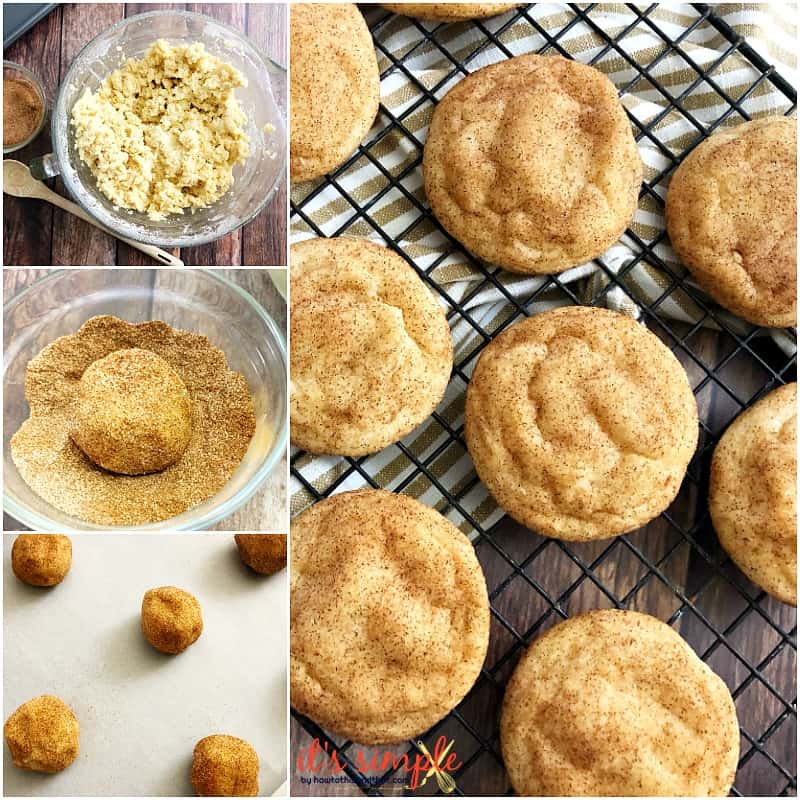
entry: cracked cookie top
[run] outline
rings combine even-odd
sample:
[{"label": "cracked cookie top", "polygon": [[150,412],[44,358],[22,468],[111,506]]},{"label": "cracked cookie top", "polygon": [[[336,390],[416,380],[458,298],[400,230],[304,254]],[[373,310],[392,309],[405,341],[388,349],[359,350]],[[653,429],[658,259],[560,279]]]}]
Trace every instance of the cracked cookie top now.
[{"label": "cracked cookie top", "polygon": [[361,13],[353,3],[297,3],[290,6],[290,98],[291,102],[290,167],[292,181],[306,181],[323,175],[339,166],[354,152],[371,127],[378,112],[380,89],[379,71],[372,38]]},{"label": "cracked cookie top", "polygon": [[754,582],[776,598],[793,605],[797,603],[797,512],[796,508],[797,444],[796,382],[774,390],[734,420],[716,447],[712,461],[709,491],[709,506],[713,523],[721,544],[741,570]]},{"label": "cracked cookie top", "polygon": [[478,258],[520,273],[557,273],[600,255],[619,238],[635,212],[642,175],[642,164],[628,120],[612,82],[596,69],[558,56],[525,55],[513,58],[471,73],[448,92],[435,108],[425,147],[423,165],[425,190],[433,212],[444,228]]},{"label": "cracked cookie top", "polygon": [[516,793],[521,796],[727,796],[735,778],[739,750],[739,731],[733,699],[724,683],[671,627],[653,617],[632,611],[606,610],[583,614],[560,623],[535,640],[522,657],[508,684],[504,700],[500,728],[503,759]]},{"label": "cracked cookie top", "polygon": [[673,248],[701,286],[720,305],[754,324],[776,327],[796,326],[797,261],[797,131],[796,120],[783,117],[769,117],[739,125],[711,136],[700,144],[685,158],[672,177],[666,200],[667,228]]},{"label": "cracked cookie top", "polygon": [[636,529],[662,512],[674,500],[698,441],[698,409],[685,372],[671,351],[643,326],[623,314],[602,309],[576,306],[545,312],[511,326],[484,349],[468,387],[466,406],[466,441],[477,472],[502,508],[518,521],[540,534],[566,540],[605,539]]},{"label": "cracked cookie top", "polygon": [[398,255],[378,245],[362,240],[340,238],[308,240],[291,246],[291,438],[294,445],[315,453],[358,456],[379,451],[402,437],[429,416],[443,396],[452,368],[452,341],[444,311],[414,270]]},{"label": "cracked cookie top", "polygon": [[460,702],[478,677],[488,647],[489,609],[485,579],[470,541],[442,515],[412,498],[374,489],[338,494],[316,504],[296,518],[291,528],[291,705],[321,725],[364,745],[386,744],[406,740],[427,730]]}]

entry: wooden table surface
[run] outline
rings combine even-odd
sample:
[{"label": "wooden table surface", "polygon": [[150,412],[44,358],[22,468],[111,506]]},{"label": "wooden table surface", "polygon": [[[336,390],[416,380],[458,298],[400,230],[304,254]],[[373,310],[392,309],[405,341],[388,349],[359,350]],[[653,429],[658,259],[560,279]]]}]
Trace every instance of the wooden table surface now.
[{"label": "wooden table surface", "polygon": [[[287,63],[287,12],[284,3],[231,4],[159,3],[122,4],[118,3],[61,4],[4,51],[4,58],[28,67],[41,79],[51,103],[55,97],[58,86],[72,61],[85,44],[119,20],[143,12],[163,9],[192,11],[205,14],[245,32],[264,54],[283,65]],[[4,196],[4,265],[20,266],[126,265],[152,267],[154,263],[149,257],[71,215],[44,202]],[[180,250],[180,256],[188,266],[282,266],[286,264],[286,228],[287,190],[285,182],[276,196],[252,222],[227,236],[209,244]],[[50,136],[48,128],[32,145],[8,156],[27,163],[34,157],[50,152]],[[62,195],[68,194],[59,178],[48,183]],[[285,95],[277,100],[285,114]]]},{"label": "wooden table surface", "polygon": [[[287,456],[284,456],[264,484],[247,503],[234,513],[214,526],[213,530],[243,532],[286,532],[288,524],[287,483]],[[267,271],[263,270],[226,269],[216,271],[249,292],[272,317],[281,330],[285,331],[287,318],[286,303],[274,285]],[[3,270],[3,298],[6,303],[21,290],[50,271],[40,269]],[[3,514],[3,531],[28,530],[9,515]]]}]

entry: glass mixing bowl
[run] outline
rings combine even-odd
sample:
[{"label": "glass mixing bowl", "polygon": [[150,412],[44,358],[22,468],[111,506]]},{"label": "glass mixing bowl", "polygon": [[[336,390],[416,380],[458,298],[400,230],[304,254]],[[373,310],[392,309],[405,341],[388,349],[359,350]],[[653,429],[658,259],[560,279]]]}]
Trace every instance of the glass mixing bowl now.
[{"label": "glass mixing bowl", "polygon": [[[254,45],[235,29],[200,14],[176,11],[156,11],[139,14],[119,22],[88,43],[73,61],[58,91],[52,114],[52,139],[54,152],[32,165],[36,177],[49,177],[59,173],[71,196],[90,214],[112,231],[132,239],[162,247],[188,247],[200,245],[226,235],[255,217],[275,194],[285,175],[286,143],[284,119],[275,97],[284,93],[285,69],[260,54]],[[87,87],[94,92],[103,79],[130,58],[141,57],[157,39],[164,39],[172,44],[202,42],[207,50],[243,73],[249,84],[234,91],[247,118],[246,131],[250,140],[250,153],[245,163],[233,167],[234,182],[230,190],[208,208],[169,216],[163,221],[151,221],[145,214],[114,206],[99,190],[91,170],[79,159],[70,122],[73,105]]]},{"label": "glass mixing bowl", "polygon": [[[59,532],[71,530],[197,530],[212,526],[246,503],[285,455],[287,440],[287,375],[285,337],[265,310],[247,292],[208,270],[95,270],[77,269],[52,272],[17,295],[4,306],[4,350],[3,369],[4,397],[4,511],[33,530]],[[142,526],[110,528],[91,524],[62,513],[41,498],[24,482],[11,458],[10,439],[30,413],[25,397],[25,374],[28,361],[57,337],[75,332],[89,317],[111,314],[135,323],[158,318],[176,327],[204,334],[225,353],[229,366],[246,377],[253,396],[257,429],[242,463],[221,491],[201,504],[169,520]]]}]

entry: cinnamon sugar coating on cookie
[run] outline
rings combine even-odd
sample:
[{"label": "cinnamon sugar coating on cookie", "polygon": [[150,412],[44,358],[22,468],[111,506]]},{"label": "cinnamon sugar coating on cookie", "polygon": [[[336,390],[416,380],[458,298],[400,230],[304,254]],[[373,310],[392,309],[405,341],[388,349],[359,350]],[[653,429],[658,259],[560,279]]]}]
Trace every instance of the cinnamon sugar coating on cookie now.
[{"label": "cinnamon sugar coating on cookie", "polygon": [[734,782],[739,752],[739,730],[734,703],[725,684],[673,629],[654,617],[630,611],[609,610],[588,612],[560,623],[533,641],[520,660],[505,690],[500,727],[503,760],[516,793],[522,796],[727,796]]},{"label": "cinnamon sugar coating on cookie", "polygon": [[665,345],[644,327],[624,314],[598,308],[573,306],[545,312],[510,326],[483,350],[467,391],[465,429],[467,446],[479,475],[501,507],[515,519],[540,534],[566,540],[588,540],[609,538],[638,528],[666,509],[676,496],[698,440],[698,417],[696,403],[684,369]]},{"label": "cinnamon sugar coating on cookie", "polygon": [[709,506],[713,524],[722,546],[748,578],[779,600],[793,605],[797,604],[797,443],[796,382],[773,390],[736,418],[725,433],[714,451],[709,488]]},{"label": "cinnamon sugar coating on cookie", "polygon": [[518,56],[478,70],[457,83],[436,106],[424,150],[423,170],[426,195],[439,222],[474,255],[485,261],[522,273],[556,273],[599,256],[620,237],[635,212],[642,175],[642,164],[627,117],[612,82],[597,69],[557,56]]},{"label": "cinnamon sugar coating on cookie", "polygon": [[323,726],[365,745],[399,742],[425,731],[462,701],[478,676],[488,648],[489,610],[485,579],[470,541],[442,515],[410,497],[376,490],[341,493],[316,504],[296,518],[291,529],[291,699],[294,707]]},{"label": "cinnamon sugar coating on cookie", "polygon": [[48,773],[60,772],[75,760],[79,752],[79,723],[71,708],[58,697],[51,695],[41,695],[19,706],[5,722],[4,735],[15,765],[26,770]]},{"label": "cinnamon sugar coating on cookie", "polygon": [[666,200],[667,227],[673,248],[704,290],[723,307],[753,324],[777,327],[796,325],[797,259],[797,120],[783,117],[768,117],[735,126],[714,134],[700,144],[685,158],[672,177]]},{"label": "cinnamon sugar coating on cookie", "polygon": [[290,141],[290,169],[292,181],[304,181],[324,175],[346,161],[369,131],[378,112],[380,89],[379,71],[372,38],[363,17],[355,4],[341,3],[292,3],[290,9],[291,112]]},{"label": "cinnamon sugar coating on cookie", "polygon": [[291,246],[291,441],[295,445],[313,453],[357,456],[377,452],[403,437],[432,414],[444,394],[452,369],[452,340],[445,313],[423,281],[400,256],[379,245],[355,238],[306,240]]},{"label": "cinnamon sugar coating on cookie", "polygon": [[382,4],[383,7],[395,13],[426,20],[441,21],[451,21],[491,17],[500,14],[517,7],[516,3],[473,3],[439,2],[437,3],[412,3]]}]

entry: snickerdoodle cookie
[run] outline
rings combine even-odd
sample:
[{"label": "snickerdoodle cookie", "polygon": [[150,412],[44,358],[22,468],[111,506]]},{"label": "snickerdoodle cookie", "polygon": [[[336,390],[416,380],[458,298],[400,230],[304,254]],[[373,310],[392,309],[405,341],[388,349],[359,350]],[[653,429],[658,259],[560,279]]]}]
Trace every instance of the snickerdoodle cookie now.
[{"label": "snickerdoodle cookie", "polygon": [[190,592],[171,586],[164,586],[146,591],[141,608],[141,626],[144,636],[155,649],[167,654],[177,654],[182,652],[196,641],[202,633],[203,625],[201,608],[197,599]]},{"label": "snickerdoodle cookie", "polygon": [[726,796],[734,782],[739,752],[739,731],[734,703],[726,686],[675,631],[654,617],[630,611],[595,611],[566,620],[536,639],[522,657],[505,691],[500,730],[504,763],[516,793],[523,796]]},{"label": "snickerdoodle cookie", "polygon": [[335,495],[309,508],[294,521],[291,532],[291,700],[297,710],[341,735],[367,745],[393,743],[421,734],[455,707],[475,682],[488,649],[489,609],[485,579],[469,540],[442,515],[412,498],[377,490],[363,490]]},{"label": "snickerdoodle cookie", "polygon": [[215,734],[201,739],[194,748],[191,776],[192,785],[198,796],[231,797],[258,796],[259,759],[255,750],[248,742],[230,735]]},{"label": "snickerdoodle cookie", "polygon": [[58,697],[51,695],[41,695],[19,706],[5,722],[4,735],[15,765],[26,770],[48,773],[60,772],[71,764],[79,754],[79,723],[71,708]]},{"label": "snickerdoodle cookie", "polygon": [[543,535],[566,540],[604,539],[636,529],[662,512],[675,498],[698,439],[698,417],[696,403],[685,372],[671,351],[643,326],[623,314],[598,308],[572,306],[546,312],[512,325],[483,350],[468,388],[466,406],[466,441],[477,472],[502,508],[521,523]]},{"label": "snickerdoodle cookie", "polygon": [[266,575],[271,575],[285,568],[287,560],[287,536],[283,534],[235,534],[235,540],[242,562],[254,571]]},{"label": "snickerdoodle cookie", "polygon": [[796,120],[783,117],[769,117],[740,125],[712,135],[693,150],[677,169],[670,183],[666,203],[667,228],[673,248],[704,290],[721,306],[754,324],[775,327],[796,326],[797,263],[796,259],[797,237],[797,133]]},{"label": "snickerdoodle cookie", "polygon": [[378,113],[380,90],[379,71],[371,35],[359,10],[355,4],[300,3],[290,5],[291,108],[290,167],[292,181],[304,181],[323,175],[342,164],[356,149],[371,127]]},{"label": "snickerdoodle cookie", "polygon": [[291,246],[291,438],[294,445],[315,453],[357,456],[377,452],[401,438],[429,416],[444,394],[452,367],[452,340],[444,311],[420,278],[400,256],[379,245],[356,239],[311,239]]},{"label": "snickerdoodle cookie", "polygon": [[599,256],[620,237],[635,212],[642,175],[642,164],[629,122],[612,81],[596,69],[558,56],[524,55],[479,69],[459,82],[436,106],[425,146],[423,167],[425,190],[433,212],[445,229],[477,257],[516,272],[529,273],[559,272]]},{"label": "snickerdoodle cookie", "polygon": [[384,8],[395,13],[427,20],[442,21],[450,21],[481,18],[489,17],[503,13],[517,6],[517,3],[467,3],[436,2],[432,3],[410,3],[382,4]]},{"label": "snickerdoodle cookie", "polygon": [[190,395],[184,381],[165,359],[151,351],[139,348],[130,348],[115,351],[89,365],[79,380],[71,438],[91,461],[111,472],[132,475],[138,475],[160,471],[177,462],[186,450],[192,434],[192,408]]},{"label": "snickerdoodle cookie", "polygon": [[72,543],[69,537],[61,534],[19,534],[13,542],[11,557],[13,571],[17,578],[31,586],[42,587],[51,587],[60,583],[69,571],[72,559]]},{"label": "snickerdoodle cookie", "polygon": [[721,544],[737,565],[752,581],[777,598],[792,605],[797,603],[797,522],[796,499],[797,463],[796,446],[796,383],[775,389],[734,420],[716,447],[712,461],[709,495],[709,505],[713,523]]}]

